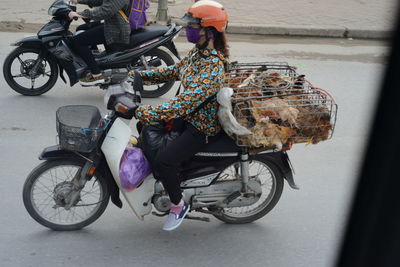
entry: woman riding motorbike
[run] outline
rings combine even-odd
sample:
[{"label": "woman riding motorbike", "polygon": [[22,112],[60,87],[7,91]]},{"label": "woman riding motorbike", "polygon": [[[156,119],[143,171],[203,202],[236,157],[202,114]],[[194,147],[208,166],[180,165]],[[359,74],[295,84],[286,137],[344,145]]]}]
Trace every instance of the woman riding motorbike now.
[{"label": "woman riding motorbike", "polygon": [[108,45],[115,44],[129,44],[131,29],[130,25],[119,11],[120,10],[126,14],[130,14],[130,0],[72,0],[73,3],[85,4],[97,8],[91,9],[86,9],[82,12],[78,13],[72,11],[68,15],[71,19],[75,17],[85,18],[97,21],[105,20],[103,25],[102,23],[88,29],[84,32],[74,36],[72,39],[73,44],[77,52],[87,64],[91,72],[91,74],[85,77],[80,80],[81,84],[87,86],[104,83],[104,79],[89,46],[100,44],[104,44]]},{"label": "woman riding motorbike", "polygon": [[[207,99],[215,95],[223,86],[224,69],[228,63],[229,53],[225,33],[228,17],[226,10],[220,3],[210,0],[196,2],[188,11],[182,19],[187,22],[186,33],[188,41],[197,44],[182,61],[173,66],[150,71],[145,71],[140,73],[145,84],[161,83],[170,80],[180,80],[185,89],[181,94],[158,106],[142,105],[136,108],[135,116],[142,124],[180,118],[185,121],[185,128],[181,135],[169,144],[163,150],[158,152],[152,167],[168,193],[172,204],[168,217],[164,225],[163,230],[172,230],[178,227],[191,207],[183,200],[180,185],[178,170],[182,162],[190,158],[209,143],[214,141],[221,128],[217,117],[218,105],[215,99],[202,105]],[[133,79],[134,71],[128,74]]]}]

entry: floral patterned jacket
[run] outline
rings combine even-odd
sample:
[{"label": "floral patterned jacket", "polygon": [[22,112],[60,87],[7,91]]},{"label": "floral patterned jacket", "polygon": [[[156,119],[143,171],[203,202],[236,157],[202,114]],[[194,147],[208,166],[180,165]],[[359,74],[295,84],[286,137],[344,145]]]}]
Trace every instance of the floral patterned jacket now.
[{"label": "floral patterned jacket", "polygon": [[218,105],[217,100],[211,101],[194,114],[189,114],[192,112],[208,98],[214,95],[223,87],[224,81],[224,71],[227,61],[221,53],[214,49],[201,49],[195,48],[190,51],[188,55],[178,63],[172,66],[151,71],[140,72],[145,84],[152,84],[161,83],[170,80],[180,80],[185,89],[182,93],[165,103],[156,106],[144,105],[140,106],[136,112],[136,116],[142,123],[147,124],[153,122],[177,118],[181,118],[190,123],[197,129],[202,132],[207,136],[214,136],[222,129],[217,117]]}]

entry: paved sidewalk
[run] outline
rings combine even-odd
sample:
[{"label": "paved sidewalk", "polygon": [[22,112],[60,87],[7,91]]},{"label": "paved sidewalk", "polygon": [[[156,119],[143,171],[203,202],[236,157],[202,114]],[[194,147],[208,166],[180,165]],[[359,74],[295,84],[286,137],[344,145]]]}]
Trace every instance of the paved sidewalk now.
[{"label": "paved sidewalk", "polygon": [[[229,33],[291,35],[333,37],[345,37],[378,39],[388,37],[391,30],[398,4],[398,0],[295,0],[281,0],[277,1],[267,0],[219,0],[226,8],[230,15]],[[48,21],[47,10],[53,0],[1,0],[0,13],[0,30],[19,31],[28,30]],[[170,0],[168,14],[174,20],[181,17],[194,0]],[[157,2],[152,0],[149,12],[150,18],[154,20],[157,10]],[[79,5],[79,9],[84,7]]]}]

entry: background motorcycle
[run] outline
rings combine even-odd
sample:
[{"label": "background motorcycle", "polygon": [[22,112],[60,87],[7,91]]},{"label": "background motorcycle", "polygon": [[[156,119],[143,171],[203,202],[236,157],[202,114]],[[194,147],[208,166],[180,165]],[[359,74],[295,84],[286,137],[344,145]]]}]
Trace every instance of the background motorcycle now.
[{"label": "background motorcycle", "polygon": [[[6,58],[3,67],[3,74],[6,81],[12,89],[23,95],[34,96],[43,94],[52,88],[55,84],[59,75],[66,84],[64,69],[68,76],[71,87],[88,73],[87,65],[74,51],[70,40],[73,34],[68,30],[72,20],[68,18],[68,14],[71,10],[75,11],[76,7],[69,4],[69,0],[56,0],[49,9],[49,14],[53,16],[50,22],[43,26],[35,36],[25,38],[12,44],[17,47]],[[173,24],[166,26],[149,26],[132,32],[130,44],[114,51],[110,51],[94,56],[105,78],[105,83],[99,86],[105,89],[110,85],[119,84],[127,75],[128,71],[135,69],[150,69],[161,66],[174,65],[174,60],[170,54],[159,48],[163,46],[170,50],[176,57],[180,58],[173,41],[179,34],[182,27]],[[174,82],[170,81],[160,85],[146,86],[142,94],[143,97],[157,97],[163,95],[173,86]]]},{"label": "background motorcycle", "polygon": [[[133,115],[132,109],[138,100],[137,92],[128,92],[116,85],[108,89],[105,100],[110,111],[105,117],[101,118],[99,110],[92,106],[68,106],[60,108],[57,112],[57,129],[59,136],[60,145],[45,148],[39,158],[45,161],[33,170],[26,179],[23,190],[23,201],[28,212],[38,223],[55,230],[75,230],[86,226],[95,221],[105,210],[110,197],[115,205],[121,207],[122,203],[119,197],[119,189],[138,218],[143,220],[144,216],[151,213],[153,206],[157,212],[152,213],[159,216],[167,215],[171,204],[167,193],[160,182],[150,175],[133,191],[127,192],[120,186],[119,169],[121,158],[131,136],[131,128],[120,118],[131,119]],[[184,168],[181,174],[182,181],[181,185],[185,200],[191,204],[191,210],[210,214],[227,223],[249,223],[266,215],[277,203],[281,195],[285,177],[291,187],[296,188],[287,154],[283,152],[266,151],[252,156],[246,148],[238,147],[230,137],[223,135],[214,143],[210,144],[201,152],[196,154]],[[134,88],[141,88],[140,76],[137,72],[134,82]],[[187,219],[209,220],[208,218],[187,216]]]}]

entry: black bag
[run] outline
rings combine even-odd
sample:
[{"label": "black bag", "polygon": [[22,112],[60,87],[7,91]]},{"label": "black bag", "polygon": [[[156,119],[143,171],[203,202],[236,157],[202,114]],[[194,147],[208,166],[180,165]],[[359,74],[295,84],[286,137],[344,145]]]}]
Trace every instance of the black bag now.
[{"label": "black bag", "polygon": [[[186,128],[187,122],[183,118],[179,118],[166,121],[156,122],[158,123],[147,125],[142,127],[140,132],[139,145],[143,151],[147,159],[152,165],[158,152],[166,147],[174,140],[181,135]],[[216,99],[216,94],[207,99],[188,115],[198,112],[202,108],[207,104],[212,101]]]},{"label": "black bag", "polygon": [[143,126],[139,141],[139,145],[143,151],[147,159],[152,165],[158,152],[158,151],[164,148],[175,139],[180,136],[184,129],[181,131],[177,131],[171,130],[166,127],[167,123],[165,122],[156,122],[158,123]]}]

